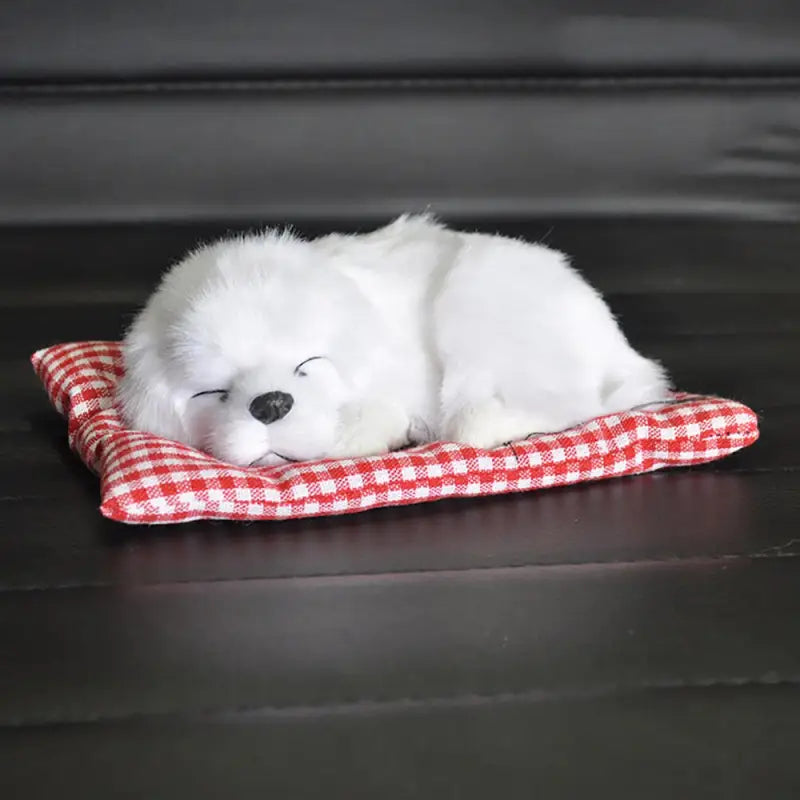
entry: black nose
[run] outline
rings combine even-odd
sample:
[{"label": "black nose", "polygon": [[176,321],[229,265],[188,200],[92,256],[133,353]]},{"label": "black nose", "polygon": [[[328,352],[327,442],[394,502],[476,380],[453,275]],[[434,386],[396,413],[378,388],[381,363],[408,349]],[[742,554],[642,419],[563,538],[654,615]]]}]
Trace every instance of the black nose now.
[{"label": "black nose", "polygon": [[254,398],[250,404],[249,411],[256,419],[265,424],[269,424],[281,419],[287,415],[293,406],[294,401],[292,396],[287,393],[279,391],[274,391],[264,394],[262,394]]}]

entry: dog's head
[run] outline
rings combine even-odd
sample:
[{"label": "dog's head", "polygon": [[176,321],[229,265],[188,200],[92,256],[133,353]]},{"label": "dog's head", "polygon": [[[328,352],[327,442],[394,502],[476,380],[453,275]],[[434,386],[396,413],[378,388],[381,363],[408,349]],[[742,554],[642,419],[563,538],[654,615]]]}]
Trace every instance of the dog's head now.
[{"label": "dog's head", "polygon": [[370,321],[363,298],[349,281],[323,263],[309,244],[284,234],[271,234],[222,242],[197,250],[168,273],[129,331],[123,348],[126,371],[118,395],[128,425],[201,448],[228,462],[241,465],[271,465],[328,456],[336,440],[341,408],[358,392],[358,362],[365,357],[360,342]]}]

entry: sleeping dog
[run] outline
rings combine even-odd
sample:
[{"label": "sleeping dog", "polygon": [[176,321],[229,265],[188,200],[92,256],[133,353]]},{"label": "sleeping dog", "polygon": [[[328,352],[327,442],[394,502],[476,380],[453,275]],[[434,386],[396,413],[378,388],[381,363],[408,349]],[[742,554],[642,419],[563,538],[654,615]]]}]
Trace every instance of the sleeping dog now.
[{"label": "sleeping dog", "polygon": [[239,465],[266,466],[331,457],[362,457],[437,438],[490,448],[538,433],[559,431],[600,415],[664,400],[670,388],[664,369],[632,349],[601,296],[571,267],[564,255],[546,247],[500,236],[452,231],[428,216],[404,216],[377,231],[360,235],[330,235],[308,241],[281,230],[224,240],[197,249],[169,270],[127,333],[123,347],[125,370],[118,397],[128,425],[208,451],[222,460]]}]

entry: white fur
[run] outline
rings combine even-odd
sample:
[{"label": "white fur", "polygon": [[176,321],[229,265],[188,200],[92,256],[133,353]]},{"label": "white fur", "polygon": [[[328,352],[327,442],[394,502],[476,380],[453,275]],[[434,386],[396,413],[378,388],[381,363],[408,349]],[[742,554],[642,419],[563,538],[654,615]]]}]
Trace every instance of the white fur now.
[{"label": "white fur", "polygon": [[[631,349],[603,300],[568,264],[565,256],[548,248],[498,236],[450,231],[426,216],[403,216],[384,228],[365,235],[330,235],[309,242],[278,231],[223,241],[196,250],[169,271],[129,331],[124,344],[126,375],[120,386],[120,400],[128,425],[207,450],[225,461],[243,465],[376,454],[422,439],[447,439],[489,448],[536,433],[561,430],[596,416],[663,399],[669,390],[663,369]],[[288,392],[295,401],[288,415],[267,425],[247,410],[255,396],[274,391]],[[221,388],[226,395],[194,395]],[[318,355],[300,371],[296,366]]]}]

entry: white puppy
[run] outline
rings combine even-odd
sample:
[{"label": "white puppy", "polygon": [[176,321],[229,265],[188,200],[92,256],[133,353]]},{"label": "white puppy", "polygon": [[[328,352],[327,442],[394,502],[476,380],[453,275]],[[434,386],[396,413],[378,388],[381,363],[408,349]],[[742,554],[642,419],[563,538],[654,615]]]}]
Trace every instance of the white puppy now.
[{"label": "white puppy", "polygon": [[125,376],[120,385],[121,406],[128,425],[203,449],[225,461],[240,465],[273,465],[294,461],[375,454],[427,439],[443,439],[489,448],[536,433],[559,431],[596,416],[664,399],[669,383],[661,367],[632,350],[601,297],[568,264],[565,256],[545,247],[503,237],[450,231],[426,216],[403,216],[388,226],[366,235],[330,235],[309,242],[280,231],[222,241],[198,249],[170,270],[132,326],[124,343]]}]

